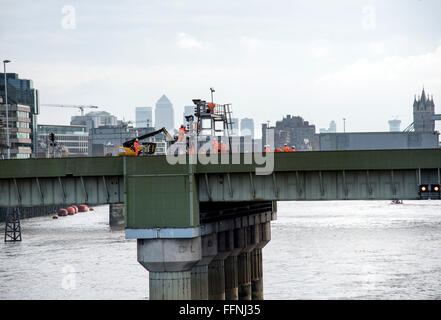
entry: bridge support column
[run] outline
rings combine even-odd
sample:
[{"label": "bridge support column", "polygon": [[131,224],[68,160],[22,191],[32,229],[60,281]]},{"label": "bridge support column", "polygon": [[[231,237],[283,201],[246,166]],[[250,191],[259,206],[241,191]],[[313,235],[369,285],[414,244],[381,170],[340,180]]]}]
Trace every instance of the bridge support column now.
[{"label": "bridge support column", "polygon": [[232,230],[225,230],[217,233],[218,247],[218,253],[216,256],[208,266],[209,286],[209,300],[226,300],[225,289],[225,261],[232,251],[234,244],[234,239]]},{"label": "bridge support column", "polygon": [[251,273],[250,256],[250,252],[242,252],[238,257],[238,300],[251,300]]},{"label": "bridge support column", "polygon": [[225,261],[225,300],[238,300],[238,257],[235,255],[233,255],[228,257]]},{"label": "bridge support column", "polygon": [[191,300],[191,271],[169,272],[157,272],[149,271],[149,296],[150,300]]},{"label": "bridge support column", "polygon": [[208,264],[201,265],[197,264],[192,268],[191,273],[191,300],[208,300]]},{"label": "bridge support column", "polygon": [[193,238],[157,239],[138,239],[137,246],[138,262],[142,264],[149,272],[149,296],[151,300],[188,300],[192,298],[191,281],[191,270],[193,266],[201,260],[201,237]]},{"label": "bridge support column", "polygon": [[259,242],[260,238],[260,231],[259,224],[255,224],[244,228],[243,229],[246,235],[246,245],[242,252],[238,258],[238,296],[239,300],[252,300],[251,275],[251,253]]},{"label": "bridge support column", "polygon": [[234,240],[233,249],[229,257],[225,261],[225,286],[226,300],[239,300],[239,284],[238,257],[241,252],[246,248],[247,244],[247,233],[245,228],[236,228],[233,230]]},{"label": "bridge support column", "polygon": [[124,204],[125,203],[117,203],[113,204],[109,204],[109,226],[112,228],[124,228],[125,221]]},{"label": "bridge support column", "polygon": [[202,236],[202,259],[192,268],[191,273],[191,292],[192,300],[208,300],[209,294],[209,285],[208,266],[213,259],[217,254],[217,236],[216,232],[211,234]]},{"label": "bridge support column", "polygon": [[224,264],[224,259],[214,259],[208,266],[209,291],[209,300],[225,300],[225,287]]},{"label": "bridge support column", "polygon": [[262,250],[271,239],[271,226],[270,222],[266,222],[259,225],[260,231],[260,240],[256,247],[251,254],[251,268],[252,300],[264,300],[263,289],[263,261]]},{"label": "bridge support column", "polygon": [[263,300],[263,279],[262,256],[262,249],[254,249],[251,254],[250,260],[251,268],[251,284],[252,296],[252,300]]}]

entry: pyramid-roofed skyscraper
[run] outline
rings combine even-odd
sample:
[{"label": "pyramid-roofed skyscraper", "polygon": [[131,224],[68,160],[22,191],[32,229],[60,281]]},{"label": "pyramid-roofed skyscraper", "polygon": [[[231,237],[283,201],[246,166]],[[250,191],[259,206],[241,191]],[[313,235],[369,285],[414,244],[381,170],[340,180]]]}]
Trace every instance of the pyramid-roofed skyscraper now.
[{"label": "pyramid-roofed skyscraper", "polygon": [[173,105],[168,98],[163,94],[160,99],[157,101],[155,111],[155,128],[158,129],[164,127],[172,134],[174,127],[174,114]]}]

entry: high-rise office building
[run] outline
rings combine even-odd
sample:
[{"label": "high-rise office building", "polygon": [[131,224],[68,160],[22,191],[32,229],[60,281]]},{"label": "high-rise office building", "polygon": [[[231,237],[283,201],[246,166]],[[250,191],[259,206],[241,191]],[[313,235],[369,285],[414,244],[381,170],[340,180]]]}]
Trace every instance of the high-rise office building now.
[{"label": "high-rise office building", "polygon": [[320,129],[320,133],[335,133],[337,132],[337,128],[336,123],[334,120],[332,120],[329,125],[329,128],[327,129],[322,128]]},{"label": "high-rise office building", "polygon": [[315,134],[315,125],[310,124],[301,117],[288,115],[280,121],[277,121],[275,127],[271,127],[267,124],[262,124],[262,135],[263,145],[267,144],[266,137],[267,129],[274,129],[274,146],[268,141],[272,150],[275,148],[283,148],[285,143],[290,147],[295,146],[296,151],[307,151],[318,150],[319,146],[318,135]]},{"label": "high-rise office building", "polygon": [[240,127],[241,135],[244,136],[249,136],[254,137],[254,120],[249,118],[244,118],[241,120]]},{"label": "high-rise office building", "polygon": [[31,120],[31,110],[29,106],[25,105],[8,103],[8,123],[9,130],[8,130],[6,130],[6,104],[2,103],[3,98],[0,97],[0,159],[7,159],[7,135],[9,131],[9,135],[10,159],[18,159],[31,158],[32,150],[31,130],[30,126]]},{"label": "high-rise office building", "polygon": [[173,132],[174,126],[174,116],[173,105],[168,98],[164,95],[162,95],[160,99],[157,101],[155,111],[155,128],[159,129],[163,127],[165,127],[169,132]]},{"label": "high-rise office building", "polygon": [[389,125],[389,131],[392,132],[399,132],[401,131],[400,127],[401,123],[401,120],[395,119],[388,121]]},{"label": "high-rise office building", "polygon": [[239,134],[239,118],[233,118],[231,119],[232,123],[232,135],[234,136],[238,136]]},{"label": "high-rise office building", "polygon": [[187,123],[186,119],[184,118],[187,116],[194,115],[194,112],[195,106],[184,106],[183,120],[183,124],[186,125]]},{"label": "high-rise office building", "polygon": [[330,123],[328,131],[330,133],[336,133],[337,131],[337,126],[335,121],[333,119]]},{"label": "high-rise office building", "polygon": [[152,127],[153,125],[153,115],[152,108],[150,107],[137,107],[136,110],[136,127]]},{"label": "high-rise office building", "polygon": [[[39,99],[38,90],[34,89],[32,80],[24,79],[20,79],[17,73],[6,73],[8,97],[9,123],[9,138],[11,158],[29,158],[32,153],[35,155],[37,149],[36,145],[37,141],[37,116],[39,113]],[[0,94],[1,100],[0,115],[5,129],[6,124],[6,106],[4,78],[5,74],[0,72]]]}]

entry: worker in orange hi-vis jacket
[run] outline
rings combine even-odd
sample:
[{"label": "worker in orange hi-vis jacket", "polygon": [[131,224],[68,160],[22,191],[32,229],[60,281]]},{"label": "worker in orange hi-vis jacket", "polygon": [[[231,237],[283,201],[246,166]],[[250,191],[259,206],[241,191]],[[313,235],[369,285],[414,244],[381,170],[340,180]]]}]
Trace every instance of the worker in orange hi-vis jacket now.
[{"label": "worker in orange hi-vis jacket", "polygon": [[215,113],[214,112],[215,104],[213,103],[208,103],[207,105],[211,114]]},{"label": "worker in orange hi-vis jacket", "polygon": [[295,151],[295,146],[293,145],[291,149],[291,152],[295,152],[296,150]]},{"label": "worker in orange hi-vis jacket", "polygon": [[134,149],[136,156],[138,156],[139,150],[139,145],[138,140],[137,138],[133,144]]},{"label": "worker in orange hi-vis jacket", "polygon": [[225,143],[222,143],[220,147],[220,152],[222,153],[226,153],[227,151],[227,147]]},{"label": "worker in orange hi-vis jacket", "polygon": [[288,148],[287,144],[285,144],[282,150],[284,152],[290,152],[291,151],[289,147]]},{"label": "worker in orange hi-vis jacket", "polygon": [[279,148],[275,148],[275,152],[281,152],[283,151]]},{"label": "worker in orange hi-vis jacket", "polygon": [[266,153],[270,152],[270,146],[268,145],[266,145],[264,151]]},{"label": "worker in orange hi-vis jacket", "polygon": [[181,127],[179,129],[178,138],[178,142],[180,142],[184,141],[185,137],[186,131],[185,127],[182,124]]},{"label": "worker in orange hi-vis jacket", "polygon": [[217,141],[215,140],[212,141],[213,154],[218,154],[219,150],[219,145]]}]

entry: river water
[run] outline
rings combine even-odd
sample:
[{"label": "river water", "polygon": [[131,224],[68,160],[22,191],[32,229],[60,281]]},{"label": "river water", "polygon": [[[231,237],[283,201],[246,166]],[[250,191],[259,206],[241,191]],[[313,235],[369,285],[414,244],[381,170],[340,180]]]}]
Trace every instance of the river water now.
[{"label": "river water", "polygon": [[[393,205],[385,201],[357,201],[353,202],[278,202],[278,220],[272,223],[272,241],[263,249],[264,287],[265,299],[441,299],[441,201],[407,201],[402,205]],[[111,231],[108,225],[108,206],[101,206],[90,212],[54,219],[50,216],[22,220],[23,239],[21,243],[0,243],[0,299],[148,299],[148,273],[136,260],[136,241],[124,239],[124,231]]]}]

